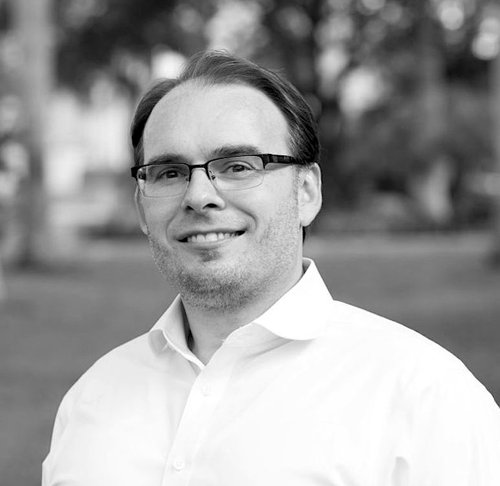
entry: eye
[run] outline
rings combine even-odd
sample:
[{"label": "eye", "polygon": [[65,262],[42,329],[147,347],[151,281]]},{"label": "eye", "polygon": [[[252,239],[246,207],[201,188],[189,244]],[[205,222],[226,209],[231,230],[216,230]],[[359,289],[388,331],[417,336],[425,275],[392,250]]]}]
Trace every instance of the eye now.
[{"label": "eye", "polygon": [[152,174],[153,176],[153,180],[156,181],[166,180],[170,182],[180,179],[185,177],[185,171],[182,167],[174,166],[157,166]]},{"label": "eye", "polygon": [[170,169],[172,168],[164,170],[159,174],[159,176],[157,177],[162,178],[171,179],[181,177],[181,176],[180,172],[176,169]]},{"label": "eye", "polygon": [[217,171],[222,174],[229,175],[237,174],[238,175],[243,175],[247,173],[256,171],[258,168],[250,160],[246,160],[243,158],[235,158],[233,159],[224,159],[220,161],[220,165],[217,167]]},{"label": "eye", "polygon": [[235,173],[248,171],[250,170],[254,170],[252,167],[247,164],[236,161],[232,162],[227,166],[226,171]]}]

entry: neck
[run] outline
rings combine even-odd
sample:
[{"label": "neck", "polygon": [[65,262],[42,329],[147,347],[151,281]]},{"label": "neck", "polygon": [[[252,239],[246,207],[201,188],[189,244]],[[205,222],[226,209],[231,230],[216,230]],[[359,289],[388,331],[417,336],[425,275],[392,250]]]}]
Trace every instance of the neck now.
[{"label": "neck", "polygon": [[232,332],[254,320],[268,309],[299,281],[302,275],[302,266],[300,265],[287,280],[270,288],[270,286],[262,286],[263,291],[259,292],[245,299],[229,302],[222,296],[211,296],[211,300],[199,299],[192,295],[181,294],[184,308],[190,331],[189,347],[202,363],[206,364]]}]

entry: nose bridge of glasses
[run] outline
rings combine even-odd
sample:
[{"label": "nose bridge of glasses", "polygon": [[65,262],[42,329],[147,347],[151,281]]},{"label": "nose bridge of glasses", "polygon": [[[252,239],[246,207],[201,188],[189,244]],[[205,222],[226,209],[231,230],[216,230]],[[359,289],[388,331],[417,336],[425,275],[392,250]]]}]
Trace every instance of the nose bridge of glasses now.
[{"label": "nose bridge of glasses", "polygon": [[[215,178],[210,172],[207,164],[198,164],[196,165],[187,165],[189,168],[189,173],[185,180],[184,187],[183,198],[184,204],[193,208],[209,207],[206,205],[220,205],[221,201],[218,188],[216,184]],[[195,169],[199,169],[203,172],[195,175]]]},{"label": "nose bridge of glasses", "polygon": [[191,181],[192,175],[194,170],[199,169],[203,170],[210,181],[213,181],[216,177],[210,172],[209,167],[209,163],[211,162],[207,162],[203,164],[199,164],[187,165],[189,169],[188,181]]}]

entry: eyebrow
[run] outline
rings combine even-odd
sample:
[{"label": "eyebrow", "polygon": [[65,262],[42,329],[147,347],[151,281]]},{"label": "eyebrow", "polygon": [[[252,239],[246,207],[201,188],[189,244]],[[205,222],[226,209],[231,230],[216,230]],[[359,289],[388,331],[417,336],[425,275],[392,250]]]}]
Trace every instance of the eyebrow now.
[{"label": "eyebrow", "polygon": [[160,154],[162,155],[155,156],[148,160],[144,165],[153,165],[173,163],[188,163],[187,159],[181,155],[175,154]]},{"label": "eyebrow", "polygon": [[228,145],[222,146],[217,148],[211,152],[211,158],[224,157],[232,156],[237,155],[253,155],[257,154],[261,152],[256,146],[248,144],[241,145]]},{"label": "eyebrow", "polygon": [[[211,151],[208,160],[210,160],[221,157],[229,157],[237,155],[254,155],[261,152],[256,146],[248,144],[243,144],[241,145],[226,145],[218,147]],[[152,165],[174,163],[183,163],[190,164],[187,158],[179,154],[172,153],[172,154],[165,153],[151,158],[145,165]]]}]

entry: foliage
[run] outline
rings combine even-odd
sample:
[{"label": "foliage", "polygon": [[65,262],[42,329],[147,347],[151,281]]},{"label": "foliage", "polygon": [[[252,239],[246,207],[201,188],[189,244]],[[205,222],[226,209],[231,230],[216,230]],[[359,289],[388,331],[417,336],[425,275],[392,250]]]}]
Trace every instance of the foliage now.
[{"label": "foliage", "polygon": [[149,64],[151,53],[158,47],[167,46],[174,50],[188,54],[204,48],[203,27],[204,19],[211,14],[213,7],[210,1],[200,2],[192,0],[95,0],[56,0],[56,16],[58,28],[58,58],[59,80],[63,83],[84,91],[92,82],[96,75],[105,72],[117,81],[134,91],[141,82],[141,67]]},{"label": "foliage", "polygon": [[[470,0],[392,0],[278,1],[266,2],[265,22],[272,47],[271,62],[275,64],[277,55],[300,89],[319,102],[322,124],[326,187],[334,188],[326,195],[327,203],[334,204],[359,201],[369,191],[390,191],[412,196],[411,187],[443,157],[449,162],[449,182],[442,197],[450,200],[450,204],[466,196],[466,181],[469,174],[491,164],[492,156],[488,94],[489,62],[472,51],[484,18],[489,15],[486,2]],[[342,105],[343,92],[350,76],[361,70],[369,71],[380,80],[381,88],[373,103],[357,114],[348,113]],[[338,70],[324,69],[324,60],[331,52],[341,59]],[[310,29],[289,29],[292,9],[296,19],[305,17],[309,20],[301,22]],[[432,214],[425,201],[417,201],[430,218],[449,223],[447,215]],[[258,54],[266,60],[268,49],[265,45]],[[458,207],[452,207],[452,211],[456,216]]]},{"label": "foliage", "polygon": [[[492,158],[487,101],[489,61],[494,55],[494,33],[486,32],[485,44],[477,43],[495,4],[482,0],[254,0],[243,3],[238,0],[208,0],[203,2],[174,0],[57,0],[59,33],[59,72],[61,81],[82,90],[88,87],[96,73],[104,71],[135,94],[141,83],[141,64],[147,66],[152,52],[161,45],[188,55],[208,45],[214,28],[213,19],[230,5],[235,9],[246,7],[257,13],[254,28],[245,23],[245,32],[239,32],[237,26],[227,26],[227,34],[237,38],[229,44],[236,53],[248,54],[262,64],[284,71],[306,96],[320,120],[326,186],[333,189],[326,194],[327,204],[354,203],[367,191],[395,191],[417,199],[419,191],[410,190],[426,171],[430,174],[437,161],[445,158],[450,161],[450,179],[441,197],[455,203],[457,191],[463,195],[468,174],[478,170]],[[346,104],[346,91],[360,72],[377,80],[378,88],[364,105],[360,99],[354,113]],[[417,202],[430,218],[448,220],[448,214],[434,214],[424,199]],[[223,22],[237,22],[234,17],[226,15]],[[215,26],[219,31],[226,28],[220,22]]]}]

